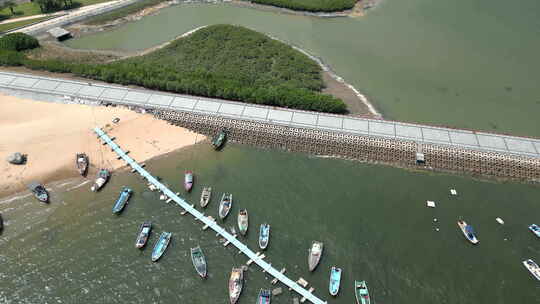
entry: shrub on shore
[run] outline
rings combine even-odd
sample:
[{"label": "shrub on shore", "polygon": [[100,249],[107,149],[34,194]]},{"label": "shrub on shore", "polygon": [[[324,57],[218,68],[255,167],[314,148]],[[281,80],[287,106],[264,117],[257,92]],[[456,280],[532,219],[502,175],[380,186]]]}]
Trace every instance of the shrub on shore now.
[{"label": "shrub on shore", "polygon": [[350,9],[354,6],[357,0],[250,0],[250,2],[266,5],[270,5],[295,10],[307,11],[312,12],[332,12],[341,11],[345,10]]},{"label": "shrub on shore", "polygon": [[29,35],[22,33],[10,33],[0,38],[0,50],[15,51],[21,51],[35,48],[39,47],[39,43],[37,39]]}]

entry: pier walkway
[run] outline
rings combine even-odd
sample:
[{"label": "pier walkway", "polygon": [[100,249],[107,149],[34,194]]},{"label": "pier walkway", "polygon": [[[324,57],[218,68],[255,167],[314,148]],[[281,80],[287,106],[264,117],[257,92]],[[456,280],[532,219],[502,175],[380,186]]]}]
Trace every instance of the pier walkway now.
[{"label": "pier walkway", "polygon": [[327,302],[320,299],[280,272],[273,267],[245,245],[211,219],[206,216],[197,210],[190,204],[170,190],[166,186],[161,183],[140,165],[130,157],[100,128],[96,127],[94,131],[102,142],[107,145],[134,170],[137,172],[150,183],[154,185],[157,189],[177,203],[182,208],[191,214],[198,220],[212,229],[237,248],[251,260],[275,278],[314,304],[322,304]]},{"label": "pier walkway", "polygon": [[322,130],[355,135],[376,137],[389,139],[414,141],[418,144],[431,144],[468,149],[473,151],[492,152],[529,157],[540,159],[540,139],[502,135],[484,132],[438,127],[376,119],[361,118],[343,115],[337,115],[242,103],[201,97],[167,93],[143,89],[136,89],[120,86],[115,86],[92,82],[73,81],[59,78],[42,77],[29,74],[6,72],[1,71],[0,76],[0,91],[10,95],[59,102],[79,102],[123,105],[151,110],[160,110],[200,114],[300,128]]}]

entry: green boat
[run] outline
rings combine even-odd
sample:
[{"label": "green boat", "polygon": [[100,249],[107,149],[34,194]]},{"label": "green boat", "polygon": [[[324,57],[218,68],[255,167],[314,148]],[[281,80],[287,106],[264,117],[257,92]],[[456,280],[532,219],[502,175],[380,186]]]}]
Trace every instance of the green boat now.
[{"label": "green boat", "polygon": [[355,281],[355,291],[356,303],[359,304],[370,304],[370,298],[366,282],[364,281]]},{"label": "green boat", "polygon": [[227,134],[225,130],[221,130],[214,138],[213,137],[212,144],[215,150],[217,150],[221,148],[225,142],[227,137]]}]

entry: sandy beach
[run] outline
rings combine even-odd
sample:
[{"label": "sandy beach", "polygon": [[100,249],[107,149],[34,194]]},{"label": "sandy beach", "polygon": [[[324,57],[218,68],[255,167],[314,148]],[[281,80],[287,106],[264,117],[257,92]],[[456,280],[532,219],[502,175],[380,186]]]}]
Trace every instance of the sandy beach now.
[{"label": "sandy beach", "polygon": [[[93,178],[97,169],[102,167],[113,169],[121,168],[125,163],[116,159],[112,153],[98,142],[91,129],[97,126],[104,127],[108,133],[117,138],[117,142],[127,150],[131,150],[130,155],[138,161],[143,161],[196,143],[205,139],[205,137],[183,128],[173,126],[148,114],[140,114],[124,108],[116,107],[101,107],[71,104],[59,104],[35,101],[0,95],[0,133],[2,137],[0,144],[0,198],[25,189],[28,182],[34,180],[45,183],[78,176],[75,167],[75,156],[78,151],[89,154],[91,165],[88,177]],[[28,160],[25,165],[11,165],[5,159],[13,152],[27,154]],[[120,118],[120,123],[112,123],[113,118]]]}]

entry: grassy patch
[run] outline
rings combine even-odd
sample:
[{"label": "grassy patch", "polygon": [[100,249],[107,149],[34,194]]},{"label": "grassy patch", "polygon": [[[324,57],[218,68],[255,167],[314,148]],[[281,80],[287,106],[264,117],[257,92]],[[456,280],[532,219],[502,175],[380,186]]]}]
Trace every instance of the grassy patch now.
[{"label": "grassy patch", "polygon": [[27,25],[37,22],[43,21],[48,19],[51,17],[37,17],[39,18],[34,18],[32,19],[15,22],[8,23],[4,24],[0,24],[0,32],[4,32],[13,29]]},{"label": "grassy patch", "polygon": [[345,10],[350,9],[354,6],[357,0],[250,0],[251,2],[260,4],[269,5],[291,9],[296,10],[308,11],[313,12],[332,12],[341,11]]},{"label": "grassy patch", "polygon": [[85,24],[92,25],[97,25],[107,23],[118,19],[138,12],[148,7],[154,6],[158,4],[168,0],[143,0],[132,4],[112,11],[104,14],[93,17],[86,20]]},{"label": "grassy patch", "polygon": [[[40,9],[39,5],[35,2],[28,2],[22,3],[14,7],[14,13],[16,14],[11,14],[10,8],[6,8],[0,11],[0,20],[30,16],[35,15],[44,14]],[[110,0],[73,0],[73,8],[78,8],[78,7],[90,5],[99,3],[112,1]],[[70,9],[69,8],[59,7],[58,10]],[[47,13],[52,13],[51,11]]]}]

